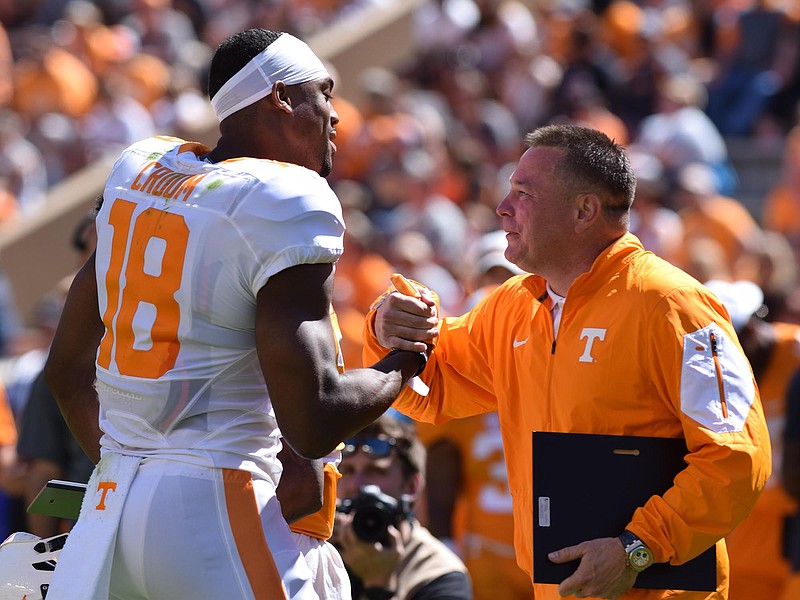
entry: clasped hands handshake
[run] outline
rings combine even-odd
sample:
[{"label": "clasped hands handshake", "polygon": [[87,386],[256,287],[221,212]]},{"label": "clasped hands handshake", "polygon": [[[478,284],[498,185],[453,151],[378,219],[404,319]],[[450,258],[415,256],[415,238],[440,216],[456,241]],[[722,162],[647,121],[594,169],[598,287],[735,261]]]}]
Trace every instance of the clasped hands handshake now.
[{"label": "clasped hands handshake", "polygon": [[384,347],[430,354],[438,340],[439,308],[438,298],[435,293],[420,284],[412,283],[401,275],[396,274],[391,277],[396,291],[386,294],[376,305],[375,331],[378,342]]}]

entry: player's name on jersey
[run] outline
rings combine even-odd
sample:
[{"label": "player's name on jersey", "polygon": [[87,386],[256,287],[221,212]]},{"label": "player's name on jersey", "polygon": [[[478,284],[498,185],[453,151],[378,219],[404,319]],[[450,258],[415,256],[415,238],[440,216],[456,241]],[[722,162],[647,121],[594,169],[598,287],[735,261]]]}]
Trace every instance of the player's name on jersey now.
[{"label": "player's name on jersey", "polygon": [[151,161],[141,170],[131,185],[132,189],[155,196],[171,199],[180,199],[186,202],[192,194],[199,181],[204,178],[207,174],[188,174],[177,172],[155,161]]}]

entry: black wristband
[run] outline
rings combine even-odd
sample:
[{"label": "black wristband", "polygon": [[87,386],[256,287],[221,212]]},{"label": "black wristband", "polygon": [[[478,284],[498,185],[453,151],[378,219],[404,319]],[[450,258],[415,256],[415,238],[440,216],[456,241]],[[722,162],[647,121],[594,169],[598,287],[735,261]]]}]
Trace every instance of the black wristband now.
[{"label": "black wristband", "polygon": [[367,600],[390,600],[395,597],[396,594],[395,591],[377,587],[370,587],[368,588],[364,588],[363,593]]},{"label": "black wristband", "polygon": [[427,353],[423,352],[418,352],[410,350],[403,350],[398,348],[394,348],[386,355],[389,356],[395,355],[401,353],[406,353],[418,356],[422,361],[420,366],[416,372],[415,371],[414,377],[419,376],[424,370],[427,364],[428,358]]}]

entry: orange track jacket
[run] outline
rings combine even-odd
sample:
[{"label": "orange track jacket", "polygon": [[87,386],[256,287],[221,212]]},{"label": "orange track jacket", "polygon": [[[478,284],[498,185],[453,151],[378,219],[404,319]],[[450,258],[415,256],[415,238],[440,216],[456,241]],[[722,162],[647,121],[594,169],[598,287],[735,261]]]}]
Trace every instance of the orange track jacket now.
[{"label": "orange track jacket", "polygon": [[[531,431],[684,437],[688,446],[687,465],[664,496],[654,496],[633,514],[628,527],[650,547],[657,562],[683,563],[717,542],[718,592],[680,594],[680,598],[726,598],[728,581],[728,563],[723,538],[750,512],[770,473],[770,443],[756,384],[722,303],[696,280],[644,249],[636,237],[628,233],[600,254],[590,271],[577,278],[568,292],[556,341],[544,279],[534,275],[517,276],[507,281],[466,315],[441,321],[439,341],[421,377],[431,389],[426,398],[406,387],[394,407],[416,420],[433,423],[498,410],[514,506],[515,542],[518,565],[528,573],[532,572],[533,510]],[[374,336],[374,309],[368,316],[365,331],[364,364],[370,364],[386,353]],[[631,589],[623,598],[674,598],[674,592]],[[533,585],[537,598],[559,598],[554,585]]]}]

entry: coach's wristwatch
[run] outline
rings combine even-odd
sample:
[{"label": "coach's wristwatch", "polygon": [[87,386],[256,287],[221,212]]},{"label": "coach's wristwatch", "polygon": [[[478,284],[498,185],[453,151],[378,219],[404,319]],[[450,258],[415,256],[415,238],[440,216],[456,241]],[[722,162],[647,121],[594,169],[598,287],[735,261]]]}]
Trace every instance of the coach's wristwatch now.
[{"label": "coach's wristwatch", "polygon": [[630,531],[626,530],[618,536],[622,543],[627,556],[627,560],[626,565],[638,573],[642,572],[653,564],[653,556],[651,551],[644,543]]}]

